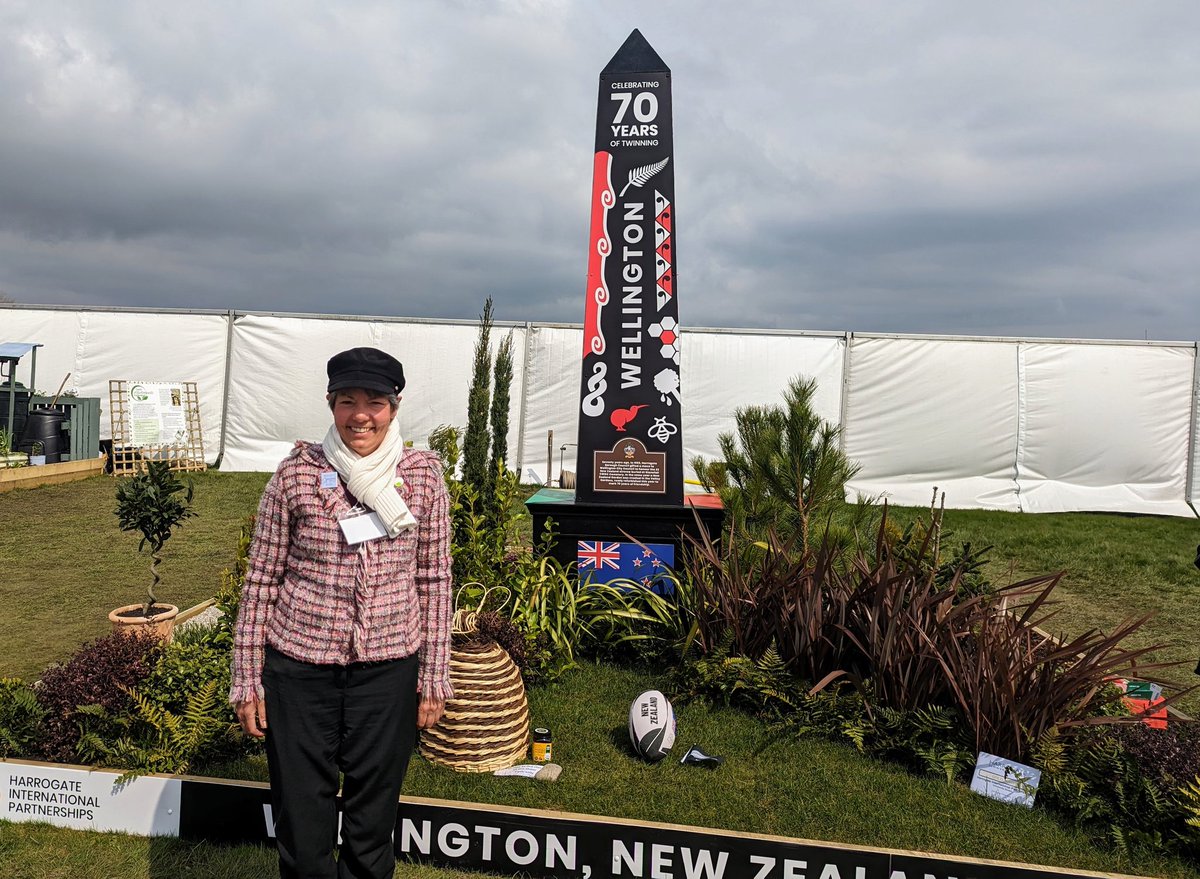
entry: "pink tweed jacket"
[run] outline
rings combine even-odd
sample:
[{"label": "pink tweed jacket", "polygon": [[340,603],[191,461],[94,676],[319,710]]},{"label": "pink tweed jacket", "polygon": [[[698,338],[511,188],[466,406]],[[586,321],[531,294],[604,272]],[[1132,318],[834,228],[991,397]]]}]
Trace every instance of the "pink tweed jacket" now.
[{"label": "pink tweed jacket", "polygon": [[281,463],[262,494],[236,626],[230,699],[235,704],[255,693],[263,697],[261,680],[265,643],[288,656],[304,662],[342,665],[359,661],[378,661],[419,654],[418,686],[423,697],[450,698],[449,661],[452,610],[448,502],[439,456],[432,452],[407,449],[397,467],[400,492],[419,524],[394,538],[381,538],[351,546],[346,543],[338,522],[356,503],[339,478],[335,488],[321,488],[321,474],[333,471],[319,444],[310,444]]}]

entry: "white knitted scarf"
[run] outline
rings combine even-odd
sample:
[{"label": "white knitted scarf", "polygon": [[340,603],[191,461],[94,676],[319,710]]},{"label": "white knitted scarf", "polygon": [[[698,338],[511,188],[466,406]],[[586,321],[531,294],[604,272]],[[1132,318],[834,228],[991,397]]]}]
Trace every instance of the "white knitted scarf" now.
[{"label": "white knitted scarf", "polygon": [[395,470],[405,450],[397,422],[393,418],[380,446],[368,456],[360,456],[344,444],[335,425],[331,425],[321,444],[327,459],[343,480],[351,494],[361,503],[377,513],[392,537],[417,525],[417,521],[396,489],[398,480]]}]

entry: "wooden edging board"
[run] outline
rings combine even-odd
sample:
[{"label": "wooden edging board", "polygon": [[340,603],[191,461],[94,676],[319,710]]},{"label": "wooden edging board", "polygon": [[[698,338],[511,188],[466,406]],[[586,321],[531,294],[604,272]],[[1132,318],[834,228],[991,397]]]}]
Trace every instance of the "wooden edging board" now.
[{"label": "wooden edging board", "polygon": [[185,610],[180,611],[177,615],[174,622],[175,627],[197,616],[212,607],[216,604],[216,598],[210,598]]},{"label": "wooden edging board", "polygon": [[104,466],[104,457],[98,458],[39,465],[31,465],[15,468],[7,468],[0,470],[0,494],[17,488],[33,488],[41,486],[82,480],[103,472]]},{"label": "wooden edging board", "polygon": [[[1080,877],[1127,878],[1122,875],[843,844],[628,819],[402,796],[394,838],[398,859],[487,872],[582,879],[950,879],[1063,879]],[[275,833],[268,784],[178,775],[147,774],[120,784],[117,771],[16,760],[0,760],[0,818],[10,821],[39,821],[81,830],[112,830],[220,843],[269,843]],[[513,784],[534,783],[515,778]]]}]

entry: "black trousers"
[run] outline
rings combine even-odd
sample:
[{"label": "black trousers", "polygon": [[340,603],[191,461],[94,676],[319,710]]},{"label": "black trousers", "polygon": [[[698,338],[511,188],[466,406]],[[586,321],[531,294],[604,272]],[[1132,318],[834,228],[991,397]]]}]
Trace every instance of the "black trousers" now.
[{"label": "black trousers", "polygon": [[[391,879],[396,868],[392,837],[397,815],[399,794],[415,740],[417,657],[342,666],[298,662],[267,646],[263,677],[268,725],[266,744],[281,879]],[[338,832],[337,795],[339,769],[343,774],[343,809],[340,850],[336,865],[333,854]]]}]

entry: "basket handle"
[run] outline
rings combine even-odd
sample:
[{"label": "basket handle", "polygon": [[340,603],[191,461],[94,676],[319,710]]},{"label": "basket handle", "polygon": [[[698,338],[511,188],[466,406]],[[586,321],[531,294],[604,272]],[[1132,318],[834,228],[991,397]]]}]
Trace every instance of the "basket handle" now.
[{"label": "basket handle", "polygon": [[[478,603],[474,609],[456,608],[454,612],[452,626],[452,634],[460,635],[474,633],[477,628],[476,622],[479,612],[486,606],[486,602],[492,591],[503,590],[506,598],[511,594],[511,589],[503,585],[496,585],[485,589]],[[464,592],[460,589],[455,601],[457,605]]]}]

